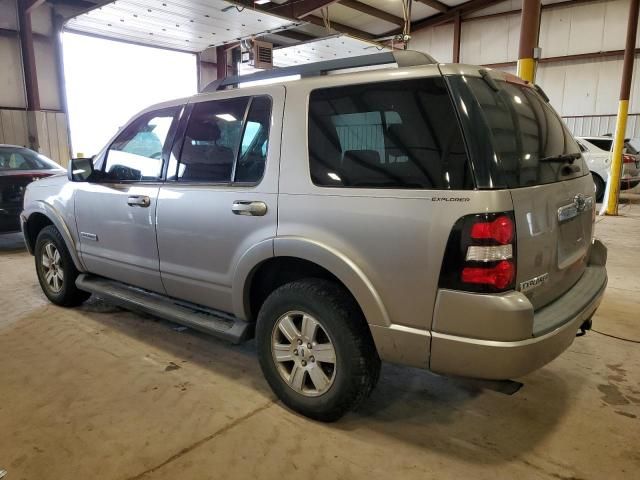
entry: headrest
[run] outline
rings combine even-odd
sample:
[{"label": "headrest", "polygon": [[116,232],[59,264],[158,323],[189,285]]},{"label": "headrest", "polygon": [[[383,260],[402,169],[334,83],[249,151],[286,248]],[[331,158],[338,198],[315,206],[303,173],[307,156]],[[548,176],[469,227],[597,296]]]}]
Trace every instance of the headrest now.
[{"label": "headrest", "polygon": [[217,141],[221,135],[220,129],[215,121],[211,122],[205,122],[197,121],[189,124],[186,136],[187,136],[193,140],[200,141]]}]

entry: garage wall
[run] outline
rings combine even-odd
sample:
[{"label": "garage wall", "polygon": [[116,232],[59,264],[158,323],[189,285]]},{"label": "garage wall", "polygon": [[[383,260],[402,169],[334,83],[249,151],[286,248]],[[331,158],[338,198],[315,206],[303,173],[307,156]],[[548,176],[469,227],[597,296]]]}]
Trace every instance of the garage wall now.
[{"label": "garage wall", "polygon": [[[579,59],[541,63],[538,68],[537,81],[548,94],[554,107],[565,117],[585,117],[585,121],[570,120],[569,125],[575,125],[583,134],[610,133],[608,117],[616,114],[622,67],[622,55],[592,59]],[[629,0],[595,0],[543,9],[541,16],[540,42],[543,58],[558,57],[624,50]],[[521,8],[521,0],[509,0],[473,14],[470,18],[462,19],[460,57],[463,63],[486,65],[499,64],[495,68],[515,72],[520,31],[520,12],[482,18],[472,18]],[[448,25],[414,32],[410,48],[432,53],[440,61],[451,61],[453,45],[453,25]],[[636,61],[629,113],[640,113],[640,70]],[[448,36],[435,33],[444,30],[448,26],[450,31]],[[637,131],[630,122],[628,136]],[[542,1],[543,6],[557,2]],[[449,53],[438,56],[436,50]],[[636,46],[640,47],[640,36]]]},{"label": "garage wall", "polygon": [[52,9],[47,3],[38,7],[32,12],[32,27],[34,34],[34,46],[41,110],[34,112],[26,112],[27,105],[15,0],[0,0],[0,79],[0,143],[5,143],[31,147],[37,146],[39,152],[64,165],[68,162],[70,154],[67,120],[61,96],[58,72],[57,40],[53,24]]}]

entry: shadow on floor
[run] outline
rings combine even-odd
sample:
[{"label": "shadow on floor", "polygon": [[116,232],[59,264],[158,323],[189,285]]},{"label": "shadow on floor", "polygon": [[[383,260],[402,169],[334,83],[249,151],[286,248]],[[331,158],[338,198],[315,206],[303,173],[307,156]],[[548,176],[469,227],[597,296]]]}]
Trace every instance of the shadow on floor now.
[{"label": "shadow on floor", "polygon": [[[568,379],[559,377],[547,368],[533,374],[524,379],[525,385],[521,391],[512,396],[484,390],[463,380],[438,376],[422,370],[384,364],[379,383],[372,395],[358,412],[351,413],[331,427],[349,432],[369,431],[391,437],[416,447],[427,449],[475,463],[504,463],[531,451],[554,429],[568,408]],[[93,297],[82,309],[88,317],[107,327],[163,350],[177,362],[184,359],[204,367],[217,374],[272,396],[258,366],[254,342],[233,346],[208,336],[153,317],[127,312]],[[299,416],[301,423],[311,421]]]},{"label": "shadow on floor", "polygon": [[0,234],[0,253],[5,252],[13,252],[17,251],[26,250],[26,248],[22,234],[23,233],[11,233],[7,234]]}]

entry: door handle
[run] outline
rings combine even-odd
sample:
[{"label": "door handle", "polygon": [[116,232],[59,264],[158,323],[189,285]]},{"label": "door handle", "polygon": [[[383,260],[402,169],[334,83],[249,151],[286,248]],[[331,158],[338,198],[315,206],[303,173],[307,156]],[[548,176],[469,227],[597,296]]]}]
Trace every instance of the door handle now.
[{"label": "door handle", "polygon": [[145,208],[150,206],[150,198],[147,196],[140,195],[138,196],[129,196],[127,202],[129,206],[137,206]]},{"label": "door handle", "polygon": [[235,201],[232,206],[232,212],[237,215],[254,216],[264,216],[267,212],[267,206],[264,202],[260,201]]}]

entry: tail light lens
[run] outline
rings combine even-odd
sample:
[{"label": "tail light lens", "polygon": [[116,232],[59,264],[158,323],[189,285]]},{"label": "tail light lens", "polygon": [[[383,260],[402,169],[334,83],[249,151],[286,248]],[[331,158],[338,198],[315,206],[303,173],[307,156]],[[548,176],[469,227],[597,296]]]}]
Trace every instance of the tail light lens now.
[{"label": "tail light lens", "polygon": [[635,163],[635,159],[632,155],[626,154],[622,154],[623,164],[630,164]]},{"label": "tail light lens", "polygon": [[500,244],[508,244],[513,240],[514,230],[514,226],[512,221],[507,215],[501,215],[494,220],[485,222],[481,221],[474,223],[471,229],[471,238],[475,240],[494,240]]},{"label": "tail light lens", "polygon": [[512,211],[503,213],[473,214],[460,218],[455,224],[450,234],[441,269],[439,287],[444,288],[485,293],[501,292],[515,288],[516,266],[516,234],[514,217]]}]

